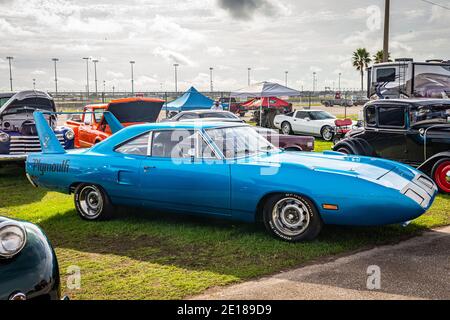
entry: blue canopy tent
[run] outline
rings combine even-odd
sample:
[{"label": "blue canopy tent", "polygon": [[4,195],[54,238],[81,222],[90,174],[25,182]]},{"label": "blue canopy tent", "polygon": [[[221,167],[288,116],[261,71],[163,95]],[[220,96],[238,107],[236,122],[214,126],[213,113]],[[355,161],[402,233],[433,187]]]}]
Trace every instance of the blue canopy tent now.
[{"label": "blue canopy tent", "polygon": [[178,112],[183,111],[203,109],[209,109],[213,106],[214,100],[210,99],[199,92],[193,87],[192,87],[181,96],[175,100],[168,103],[164,105],[163,110],[172,111],[176,111]]}]

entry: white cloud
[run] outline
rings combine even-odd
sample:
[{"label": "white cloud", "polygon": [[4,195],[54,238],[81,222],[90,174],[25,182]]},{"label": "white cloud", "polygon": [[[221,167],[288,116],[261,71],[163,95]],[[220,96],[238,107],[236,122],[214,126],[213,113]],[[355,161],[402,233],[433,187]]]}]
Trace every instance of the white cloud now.
[{"label": "white cloud", "polygon": [[46,73],[45,71],[41,70],[37,69],[39,70],[35,70],[30,73],[33,75],[45,75]]},{"label": "white cloud", "polygon": [[124,74],[120,72],[108,71],[106,73],[107,76],[115,79],[119,78],[123,78],[124,76]]},{"label": "white cloud", "polygon": [[224,50],[221,47],[217,46],[211,46],[213,47],[208,47],[207,50],[208,54],[209,54],[214,57],[223,57],[225,54]]},{"label": "white cloud", "polygon": [[189,66],[193,66],[196,65],[195,63],[186,56],[181,53],[177,52],[167,49],[165,49],[161,47],[158,47],[153,50],[153,54],[157,57],[161,57],[170,63],[177,63],[181,65]]}]

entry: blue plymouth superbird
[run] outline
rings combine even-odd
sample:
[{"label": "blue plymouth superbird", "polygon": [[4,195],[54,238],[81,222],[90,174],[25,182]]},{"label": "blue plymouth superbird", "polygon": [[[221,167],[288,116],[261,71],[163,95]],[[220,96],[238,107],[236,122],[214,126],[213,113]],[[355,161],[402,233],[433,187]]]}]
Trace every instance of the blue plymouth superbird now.
[{"label": "blue plymouth superbird", "polygon": [[180,123],[152,123],[123,128],[111,114],[105,113],[105,117],[115,134],[89,149],[63,150],[41,112],[35,112],[35,120],[43,152],[29,155],[26,165],[27,176],[32,184],[66,193],[73,193],[76,208],[81,218],[89,220],[102,220],[112,217],[115,206],[132,206],[171,212],[201,214],[251,222],[262,220],[270,233],[282,239],[293,242],[314,239],[319,233],[323,224],[366,226],[401,223],[420,217],[431,205],[437,192],[434,182],[424,174],[406,165],[386,160],[368,157],[350,156],[335,152],[314,153],[306,152],[289,152],[278,149],[260,135],[250,126],[244,124],[184,122]]}]

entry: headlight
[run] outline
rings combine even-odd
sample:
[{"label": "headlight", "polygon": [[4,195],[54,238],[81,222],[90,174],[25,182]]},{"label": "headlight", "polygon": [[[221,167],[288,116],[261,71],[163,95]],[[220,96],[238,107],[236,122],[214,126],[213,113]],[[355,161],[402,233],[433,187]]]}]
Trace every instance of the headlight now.
[{"label": "headlight", "polygon": [[65,135],[66,139],[71,140],[73,140],[75,136],[74,131],[71,129],[70,129],[66,131]]},{"label": "headlight", "polygon": [[9,141],[9,135],[7,133],[1,132],[0,133],[0,142],[4,143]]},{"label": "headlight", "polygon": [[0,223],[0,257],[5,258],[11,258],[16,255],[22,250],[26,243],[26,232],[23,226],[16,222],[8,221]]}]

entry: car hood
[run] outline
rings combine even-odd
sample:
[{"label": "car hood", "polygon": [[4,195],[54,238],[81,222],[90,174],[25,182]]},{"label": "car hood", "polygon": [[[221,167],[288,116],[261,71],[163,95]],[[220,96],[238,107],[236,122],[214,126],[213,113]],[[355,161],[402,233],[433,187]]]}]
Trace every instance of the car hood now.
[{"label": "car hood", "polygon": [[253,158],[253,161],[263,165],[292,165],[320,172],[325,172],[352,176],[370,180],[375,180],[379,179],[394,169],[396,173],[409,179],[413,178],[415,174],[412,170],[403,165],[390,161],[377,158],[344,155],[340,153],[327,151],[323,153],[305,152],[283,152],[262,154]]}]

